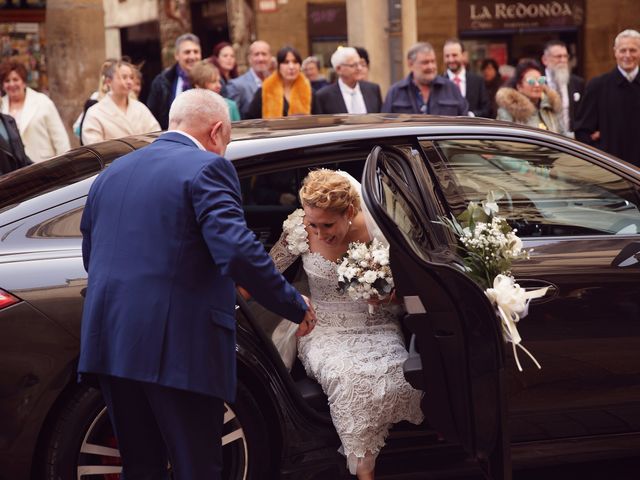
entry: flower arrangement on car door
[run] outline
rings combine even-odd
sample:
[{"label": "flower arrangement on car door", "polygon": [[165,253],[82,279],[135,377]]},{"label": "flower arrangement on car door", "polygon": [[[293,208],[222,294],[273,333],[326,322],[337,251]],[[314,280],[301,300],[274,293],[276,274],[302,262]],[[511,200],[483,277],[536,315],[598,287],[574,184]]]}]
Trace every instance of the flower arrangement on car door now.
[{"label": "flower arrangement on car door", "polygon": [[548,288],[527,291],[518,285],[510,271],[513,260],[529,258],[529,251],[522,249],[522,242],[505,218],[498,216],[498,200],[503,196],[494,192],[489,192],[486,199],[479,204],[470,202],[466,210],[456,217],[448,218],[442,217],[440,222],[452,231],[457,236],[462,252],[463,261],[468,274],[484,289],[487,296],[496,309],[497,315],[500,320],[504,340],[511,343],[518,370],[523,371],[517,352],[518,348],[527,354],[538,368],[542,368],[535,358],[522,344],[522,340],[517,328],[517,323],[528,314],[528,307],[530,300],[544,296]]}]

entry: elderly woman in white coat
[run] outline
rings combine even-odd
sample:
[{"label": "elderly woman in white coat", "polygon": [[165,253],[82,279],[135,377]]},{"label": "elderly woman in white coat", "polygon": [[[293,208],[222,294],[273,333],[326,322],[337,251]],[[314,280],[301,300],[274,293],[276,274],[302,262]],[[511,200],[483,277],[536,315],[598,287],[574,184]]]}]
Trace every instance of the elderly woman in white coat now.
[{"label": "elderly woman in white coat", "polygon": [[39,162],[63,153],[70,149],[70,143],[65,127],[53,102],[44,94],[27,87],[27,70],[23,64],[13,61],[7,61],[0,66],[0,82],[5,93],[2,98],[1,109],[2,113],[11,115],[15,120],[25,147],[25,152],[33,162]]},{"label": "elderly woman in white coat", "polygon": [[112,63],[105,73],[105,82],[108,87],[108,93],[96,104],[92,106],[87,110],[82,129],[82,140],[84,145],[124,136],[140,134],[161,130],[161,127],[149,109],[142,103],[129,97],[135,78],[135,67],[127,62],[121,60]]}]

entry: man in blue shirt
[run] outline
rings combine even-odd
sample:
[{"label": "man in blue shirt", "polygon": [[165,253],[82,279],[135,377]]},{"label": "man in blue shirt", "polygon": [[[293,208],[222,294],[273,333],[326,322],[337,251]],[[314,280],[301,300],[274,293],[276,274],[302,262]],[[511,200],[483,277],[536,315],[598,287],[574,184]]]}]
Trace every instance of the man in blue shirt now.
[{"label": "man in blue shirt", "polygon": [[392,85],[387,95],[381,111],[387,113],[420,113],[436,115],[459,116],[468,116],[468,104],[457,86],[448,79],[437,74],[437,64],[435,52],[431,44],[424,42],[419,42],[411,47],[406,55],[411,73],[404,79]]}]

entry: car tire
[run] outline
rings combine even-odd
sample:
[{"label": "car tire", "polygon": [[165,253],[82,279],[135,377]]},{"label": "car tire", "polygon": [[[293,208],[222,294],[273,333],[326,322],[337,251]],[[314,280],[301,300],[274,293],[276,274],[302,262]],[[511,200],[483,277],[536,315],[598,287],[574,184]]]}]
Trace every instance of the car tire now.
[{"label": "car tire", "polygon": [[[82,480],[85,478],[111,480],[120,479],[121,464],[116,442],[100,390],[89,387],[78,387],[69,397],[59,412],[46,437],[42,451],[40,466],[42,474],[37,477],[49,480],[72,479]],[[270,453],[266,427],[258,406],[246,387],[239,383],[237,399],[233,406],[226,405],[225,422],[223,429],[223,453],[224,465],[222,478],[226,480],[262,480],[270,477]]]}]

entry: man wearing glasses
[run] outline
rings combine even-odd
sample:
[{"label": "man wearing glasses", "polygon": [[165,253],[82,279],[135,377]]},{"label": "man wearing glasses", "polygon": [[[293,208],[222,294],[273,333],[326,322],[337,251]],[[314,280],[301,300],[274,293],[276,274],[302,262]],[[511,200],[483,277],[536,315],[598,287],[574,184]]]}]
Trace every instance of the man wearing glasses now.
[{"label": "man wearing glasses", "polygon": [[557,40],[552,40],[546,44],[542,58],[542,62],[545,67],[545,74],[549,87],[556,91],[560,96],[562,103],[562,116],[563,126],[567,136],[573,137],[575,118],[578,107],[584,91],[584,80],[580,77],[571,73],[568,50],[564,42]]},{"label": "man wearing glasses", "polygon": [[346,113],[355,114],[377,113],[381,110],[382,99],[379,85],[363,80],[358,82],[358,74],[361,68],[360,57],[355,48],[349,47],[339,47],[331,58],[331,63],[338,76],[338,81],[320,89],[316,94],[316,105],[317,113],[332,114]]},{"label": "man wearing glasses", "polygon": [[412,46],[407,53],[407,60],[411,72],[407,77],[392,85],[387,95],[381,112],[390,113],[417,113],[452,116],[467,116],[469,110],[467,100],[463,97],[459,88],[447,78],[437,74],[437,64],[435,52],[431,44],[423,41]]}]

